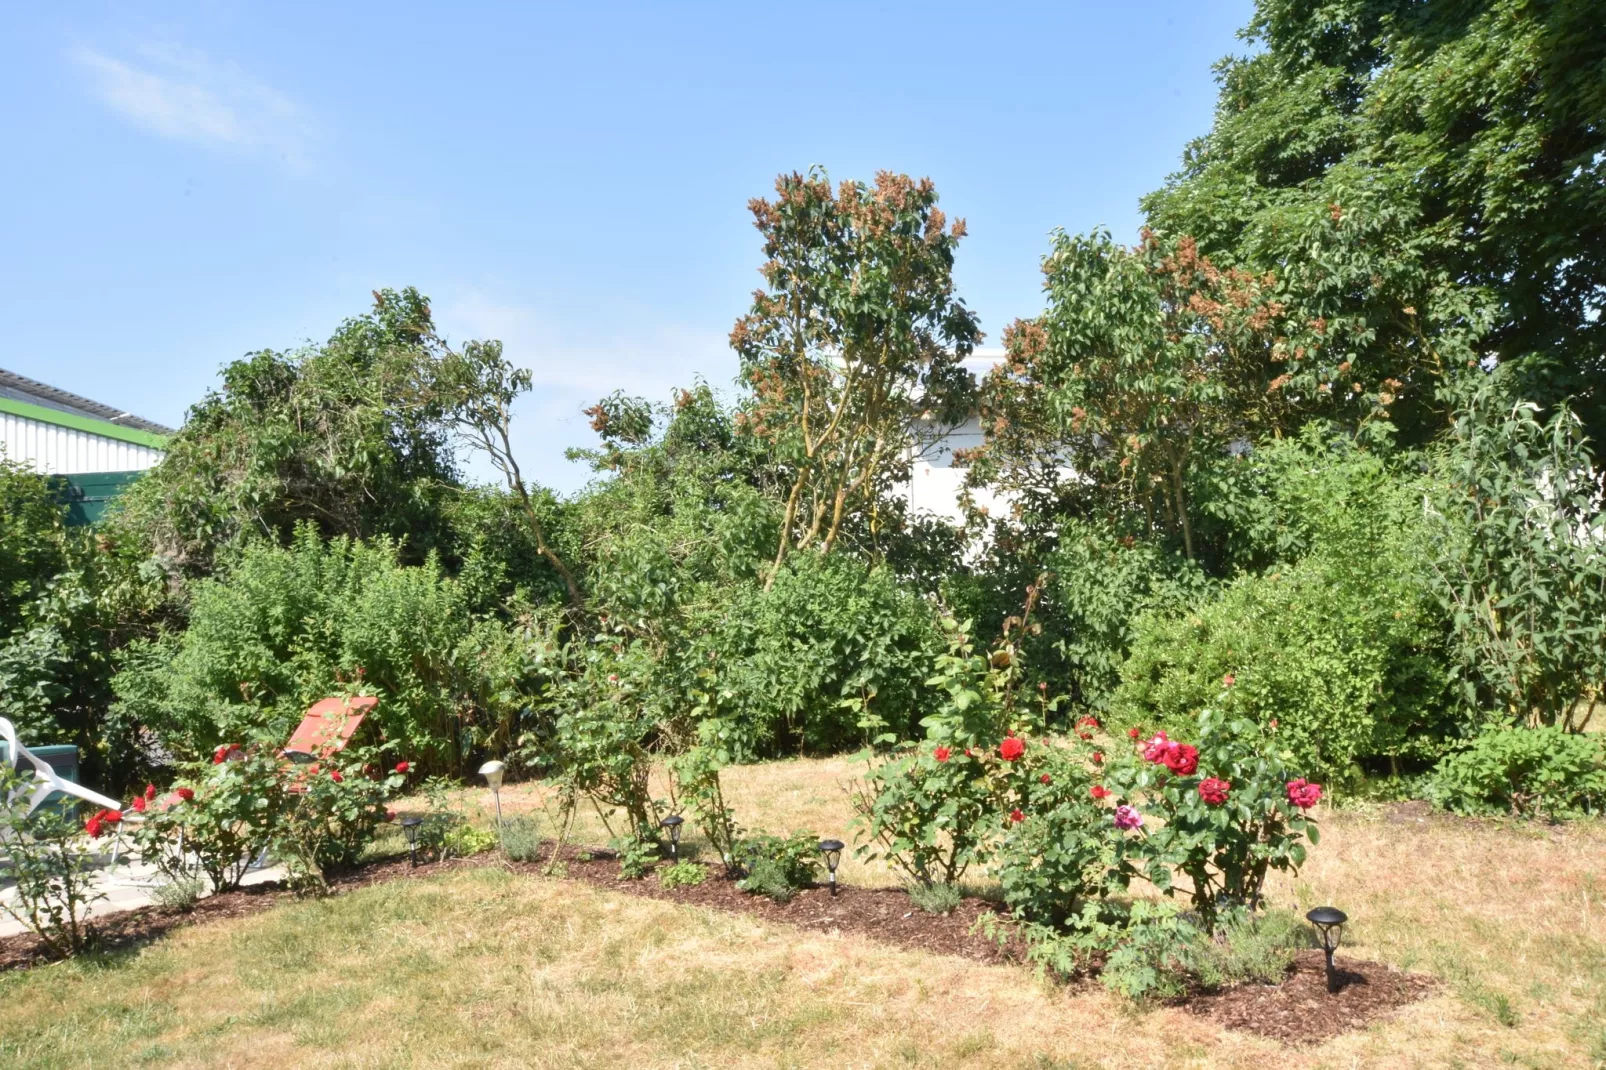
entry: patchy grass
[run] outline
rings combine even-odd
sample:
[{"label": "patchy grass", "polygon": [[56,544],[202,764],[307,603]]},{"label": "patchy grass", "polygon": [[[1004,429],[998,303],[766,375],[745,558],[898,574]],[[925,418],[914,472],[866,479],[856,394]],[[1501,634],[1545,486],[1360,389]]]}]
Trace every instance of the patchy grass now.
[{"label": "patchy grass", "polygon": [[[1054,989],[1015,968],[892,949],[852,935],[824,936],[562,881],[525,878],[491,867],[369,887],[331,900],[288,905],[244,920],[183,930],[141,951],[0,976],[0,1065],[29,1067],[132,1066],[942,1067],[1432,1067],[1471,1066],[1584,1067],[1606,1063],[1606,829],[1595,823],[1554,830],[1378,812],[1324,813],[1324,841],[1299,879],[1273,886],[1276,906],[1333,901],[1354,917],[1344,951],[1439,975],[1445,989],[1373,1028],[1296,1054],[1166,1008],[1138,1017],[1097,988]],[[731,794],[745,822],[772,830],[845,831],[849,807],[838,783],[853,772],[850,761],[784,762],[732,771]],[[504,809],[522,811],[537,805],[538,788],[504,791]],[[852,882],[891,883],[889,875],[866,868],[843,873]]]}]

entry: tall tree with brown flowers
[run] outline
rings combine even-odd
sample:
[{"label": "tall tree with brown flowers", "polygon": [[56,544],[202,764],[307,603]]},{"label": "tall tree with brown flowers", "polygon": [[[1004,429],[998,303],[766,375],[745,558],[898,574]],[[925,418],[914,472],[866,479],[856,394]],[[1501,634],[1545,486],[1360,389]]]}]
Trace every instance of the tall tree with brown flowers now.
[{"label": "tall tree with brown flowers", "polygon": [[731,338],[753,397],[741,417],[746,431],[766,441],[788,474],[784,516],[770,579],[791,550],[812,547],[829,554],[854,509],[866,504],[920,452],[966,415],[975,387],[961,363],[982,337],[976,317],[956,295],[952,275],[955,251],[966,230],[961,219],[948,224],[932,181],[881,171],[872,185],[848,180],[834,190],[824,171],[779,176],[774,200],[755,199],[749,204],[764,242],[764,288],[755,292],[752,309],[736,323]]}]

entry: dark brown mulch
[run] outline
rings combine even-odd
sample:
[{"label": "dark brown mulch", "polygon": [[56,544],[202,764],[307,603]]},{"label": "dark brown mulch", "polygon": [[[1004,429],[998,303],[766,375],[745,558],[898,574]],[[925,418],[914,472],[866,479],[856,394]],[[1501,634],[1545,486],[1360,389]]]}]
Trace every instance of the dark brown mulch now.
[{"label": "dark brown mulch", "polygon": [[1179,1004],[1184,1010],[1209,1019],[1226,1028],[1258,1034],[1294,1046],[1310,1046],[1366,1026],[1430,994],[1437,985],[1430,977],[1399,971],[1380,963],[1348,959],[1340,953],[1336,960],[1342,986],[1336,994],[1327,992],[1324,954],[1318,950],[1300,951],[1287,978],[1279,985],[1241,985],[1215,993],[1194,995]]},{"label": "dark brown mulch", "polygon": [[[899,948],[954,955],[985,963],[1021,961],[1020,947],[1002,947],[994,940],[972,932],[978,917],[995,911],[992,903],[968,897],[949,915],[932,915],[915,907],[904,890],[842,886],[834,899],[826,886],[804,889],[785,904],[745,893],[711,866],[704,884],[666,889],[651,877],[638,880],[618,880],[618,863],[599,851],[588,861],[579,861],[579,852],[566,852],[567,876],[618,892],[758,917],[812,931],[857,933]],[[515,868],[534,871],[541,867],[531,864]]]}]

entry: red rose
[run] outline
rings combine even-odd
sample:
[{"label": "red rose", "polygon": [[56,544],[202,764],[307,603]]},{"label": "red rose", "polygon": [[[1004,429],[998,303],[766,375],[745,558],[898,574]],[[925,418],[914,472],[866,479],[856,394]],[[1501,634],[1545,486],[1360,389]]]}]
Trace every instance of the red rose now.
[{"label": "red rose", "polygon": [[1290,802],[1301,809],[1308,809],[1315,806],[1320,800],[1322,796],[1322,787],[1318,784],[1308,782],[1302,778],[1289,782],[1286,786],[1287,795]]},{"label": "red rose", "polygon": [[1091,797],[1097,800],[1101,800],[1111,795],[1111,791],[1102,784],[1094,784],[1090,790]]},{"label": "red rose", "polygon": [[1101,764],[1104,759],[1102,752],[1095,751],[1092,756],[1092,761],[1096,764]]},{"label": "red rose", "polygon": [[1022,740],[1013,737],[1009,737],[1002,741],[999,748],[1000,757],[1007,761],[1014,762],[1024,755],[1025,745]]},{"label": "red rose", "polygon": [[1198,793],[1202,801],[1209,805],[1218,806],[1226,802],[1228,797],[1231,785],[1229,781],[1213,777],[1202,780],[1198,787]]},{"label": "red rose", "polygon": [[410,768],[410,763],[406,761],[399,761],[395,767],[395,772],[399,774],[406,774]]},{"label": "red rose", "polygon": [[1139,739],[1141,735],[1140,727],[1134,726],[1129,729],[1127,734],[1131,739],[1135,740]]},{"label": "red rose", "polygon": [[144,792],[144,798],[148,801],[152,801],[156,798],[157,792],[156,786],[152,783],[148,783]]},{"label": "red rose", "polygon": [[973,753],[972,749],[967,747],[964,751],[964,755],[968,758],[969,757],[973,757]]},{"label": "red rose", "polygon": [[1025,820],[1025,814],[1018,808],[1012,811],[1009,816],[1010,822],[1018,824]]},{"label": "red rose", "polygon": [[103,830],[99,814],[91,817],[85,822],[85,831],[93,838],[99,838]]},{"label": "red rose", "polygon": [[1082,718],[1076,723],[1079,728],[1085,728],[1096,729],[1101,727],[1101,723],[1097,717],[1089,715]]},{"label": "red rose", "polygon": [[1191,776],[1198,768],[1198,753],[1197,748],[1187,744],[1172,743],[1162,761],[1170,771],[1179,776]]},{"label": "red rose", "polygon": [[330,779],[336,783],[341,783],[343,780],[343,776],[338,769],[331,769],[329,772]]},{"label": "red rose", "polygon": [[1162,764],[1169,751],[1171,744],[1164,731],[1159,731],[1143,745],[1142,755],[1145,761],[1156,764]]},{"label": "red rose", "polygon": [[1233,674],[1229,673],[1223,676],[1222,683],[1224,688],[1229,688],[1235,685],[1235,678]]},{"label": "red rose", "polygon": [[1046,785],[1051,783],[1051,778],[1049,774],[1045,773],[1039,777],[1041,783]]},{"label": "red rose", "polygon": [[195,793],[193,789],[188,787],[178,787],[176,793],[182,801],[191,801],[195,798]]},{"label": "red rose", "polygon": [[951,755],[951,751],[949,747],[945,746],[939,746],[935,748],[934,757],[938,762],[947,762]]},{"label": "red rose", "polygon": [[393,809],[385,809],[385,820],[391,822],[395,821],[398,813]]},{"label": "red rose", "polygon": [[227,744],[221,744],[214,750],[213,759],[213,764],[220,764],[225,760],[229,748]]},{"label": "red rose", "polygon": [[108,809],[102,811],[98,816],[103,822],[111,824],[118,824],[122,819],[122,813],[116,810]]},{"label": "red rose", "polygon": [[134,798],[132,802],[131,807],[135,812],[142,813],[146,811],[147,799],[142,795]]}]

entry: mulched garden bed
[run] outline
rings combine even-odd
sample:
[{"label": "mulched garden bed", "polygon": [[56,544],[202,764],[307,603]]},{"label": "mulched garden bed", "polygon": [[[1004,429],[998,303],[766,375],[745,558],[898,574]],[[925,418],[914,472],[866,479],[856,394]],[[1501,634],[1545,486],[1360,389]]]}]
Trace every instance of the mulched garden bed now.
[{"label": "mulched garden bed", "polygon": [[[708,867],[708,878],[701,885],[664,889],[655,879],[619,880],[617,862],[606,852],[590,852],[590,861],[579,860],[587,852],[565,851],[567,876],[618,892],[747,915],[811,931],[856,933],[899,948],[954,955],[988,964],[1022,961],[1020,947],[1002,947],[995,941],[972,931],[979,917],[996,912],[993,903],[966,897],[950,915],[931,915],[914,906],[906,892],[897,889],[842,886],[834,899],[826,886],[804,889],[788,902],[780,904],[762,896],[749,895],[719,873],[718,867]],[[543,867],[532,863],[514,868],[534,873]]]},{"label": "mulched garden bed", "polygon": [[1226,1028],[1265,1036],[1292,1046],[1312,1046],[1347,1032],[1362,1029],[1402,1007],[1430,995],[1437,985],[1430,977],[1400,971],[1383,964],[1346,958],[1341,952],[1335,960],[1342,986],[1336,994],[1327,992],[1324,953],[1318,950],[1300,951],[1286,979],[1278,985],[1240,985],[1214,993],[1194,995],[1177,1004],[1188,1012],[1209,1019]]},{"label": "mulched garden bed", "polygon": [[[1023,948],[1017,943],[1002,945],[973,931],[982,915],[996,912],[994,903],[966,897],[950,915],[933,915],[916,908],[904,891],[843,886],[833,899],[827,887],[806,888],[785,904],[745,893],[712,866],[703,885],[665,889],[654,879],[620,880],[617,859],[609,851],[567,847],[560,853],[568,878],[611,891],[757,917],[808,931],[854,933],[902,949],[952,955],[987,964],[1023,962]],[[1173,1005],[1230,1029],[1257,1034],[1294,1046],[1309,1046],[1360,1028],[1430,994],[1436,986],[1430,978],[1339,955],[1343,986],[1336,994],[1327,993],[1322,952],[1300,951],[1286,979],[1279,985],[1241,985],[1218,992],[1193,994]],[[123,950],[150,943],[180,927],[249,916],[295,898],[282,883],[271,882],[203,899],[188,913],[152,905],[95,919],[100,952]],[[406,858],[371,863],[328,880],[335,895],[381,881],[427,877],[447,869],[502,864],[515,872],[537,875],[546,863],[507,863],[492,855],[410,867]],[[0,938],[0,971],[43,965],[51,961],[40,941],[29,933]]]}]

